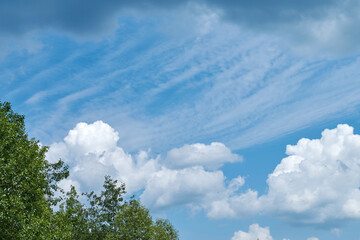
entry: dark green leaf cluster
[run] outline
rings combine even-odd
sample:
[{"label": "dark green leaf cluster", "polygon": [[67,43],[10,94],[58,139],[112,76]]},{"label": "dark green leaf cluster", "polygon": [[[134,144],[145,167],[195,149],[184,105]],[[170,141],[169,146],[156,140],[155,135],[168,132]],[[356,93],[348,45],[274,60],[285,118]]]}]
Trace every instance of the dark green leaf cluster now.
[{"label": "dark green leaf cluster", "polygon": [[[94,192],[83,194],[89,202],[85,205],[79,201],[79,196],[74,187],[62,197],[55,197],[55,192],[60,192],[57,183],[69,176],[68,167],[60,160],[56,163],[49,163],[45,158],[47,147],[41,146],[39,142],[34,139],[29,139],[25,129],[24,116],[14,113],[9,102],[0,103],[0,239],[22,239],[26,240],[71,239],[91,239],[100,240],[104,239],[145,240],[178,240],[178,234],[169,221],[160,219],[153,222],[148,210],[133,198],[128,202],[124,202],[125,186],[107,176],[103,184],[104,189],[98,196]],[[54,206],[60,203],[59,210],[54,212]]]},{"label": "dark green leaf cluster", "polygon": [[179,236],[177,232],[168,220],[160,219],[153,221],[148,209],[141,205],[141,203],[133,198],[125,203],[122,196],[125,192],[125,188],[124,184],[118,185],[116,180],[112,180],[109,176],[105,176],[104,189],[98,196],[94,192],[83,194],[87,197],[88,203],[86,207],[78,200],[79,196],[73,186],[67,194],[66,201],[60,205],[60,210],[57,214],[67,221],[68,229],[71,233],[74,239],[121,240],[177,240]]},{"label": "dark green leaf cluster", "polygon": [[168,220],[159,219],[154,222],[149,214],[149,210],[142,206],[139,201],[133,199],[129,202],[125,203],[122,207],[121,211],[119,211],[115,218],[113,226],[114,226],[113,231],[109,232],[106,237],[107,240],[115,239],[119,240],[128,239],[155,240],[174,240],[178,239],[178,234],[177,232]]},{"label": "dark green leaf cluster", "polygon": [[48,148],[40,146],[39,142],[33,139],[29,139],[25,131],[24,116],[13,112],[10,103],[0,103],[0,229],[1,239],[48,239],[52,234],[56,232],[56,227],[52,226],[53,217],[51,207],[56,201],[54,197],[54,193],[57,189],[56,183],[62,179],[67,177],[69,173],[62,160],[52,165],[45,160],[45,154]]}]

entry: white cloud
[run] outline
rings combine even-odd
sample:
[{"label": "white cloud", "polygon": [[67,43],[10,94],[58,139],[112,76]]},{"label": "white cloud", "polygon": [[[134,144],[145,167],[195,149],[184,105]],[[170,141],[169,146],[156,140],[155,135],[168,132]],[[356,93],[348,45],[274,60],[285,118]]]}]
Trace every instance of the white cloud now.
[{"label": "white cloud", "polygon": [[218,142],[214,142],[209,145],[199,143],[188,145],[187,144],[180,148],[175,148],[171,150],[167,153],[166,165],[173,168],[179,168],[195,166],[202,166],[213,170],[221,167],[224,163],[229,162],[237,162],[243,160],[237,155],[232,153],[224,144]]},{"label": "white cloud", "polygon": [[231,240],[273,240],[272,236],[270,235],[270,231],[268,227],[264,227],[264,228],[261,227],[257,224],[253,224],[249,226],[249,231],[247,232],[239,231],[234,233],[234,235]]},{"label": "white cloud", "polygon": [[224,194],[218,199],[210,202],[205,207],[207,211],[207,215],[208,217],[217,219],[222,218],[226,218],[245,217],[259,213],[262,209],[261,203],[258,199],[258,193],[255,191],[249,190],[245,193],[237,195],[234,191],[228,191]]},{"label": "white cloud", "polygon": [[80,189],[79,183],[70,179],[64,179],[59,182],[58,186],[66,192],[67,192],[71,190],[71,186],[74,186],[76,189]]},{"label": "white cloud", "polygon": [[247,193],[230,195],[220,200],[222,205],[226,207],[228,215],[224,216],[224,212],[214,213],[210,211],[212,217],[226,217],[242,216],[244,211],[255,214],[260,212],[279,216],[290,222],[299,222],[307,224],[321,224],[348,219],[360,219],[360,213],[360,135],[354,134],[352,127],[345,124],[331,130],[327,129],[323,131],[321,138],[312,140],[304,138],[298,141],[296,145],[288,145],[286,152],[289,156],[283,159],[269,176],[267,180],[268,186],[268,193],[258,197],[256,192],[249,189]]},{"label": "white cloud", "polygon": [[157,208],[161,208],[184,204],[195,204],[210,201],[216,197],[217,193],[225,192],[225,187],[224,183],[225,177],[221,171],[211,172],[207,172],[201,167],[193,167],[179,170],[162,169],[156,173],[147,181],[145,190],[141,197],[142,202],[147,205]]},{"label": "white cloud", "polygon": [[66,144],[68,146],[78,153],[87,155],[93,153],[97,155],[107,151],[112,151],[116,148],[116,144],[119,138],[117,132],[115,132],[113,128],[106,124],[101,121],[97,121],[89,125],[85,123],[78,123],[74,129],[70,130],[68,135],[65,137],[64,141]]},{"label": "white cloud", "polygon": [[308,238],[306,239],[308,240],[320,240],[316,237],[310,237]]},{"label": "white cloud", "polygon": [[312,223],[321,223],[332,220],[360,217],[360,193],[359,189],[360,183],[360,136],[353,133],[353,128],[347,125],[338,125],[335,129],[323,131],[321,139],[302,139],[294,146],[288,145],[286,152],[289,156],[283,159],[268,178],[269,191],[267,195],[263,197],[262,201],[270,206],[273,210],[286,216],[297,215],[302,215],[301,221]]},{"label": "white cloud", "polygon": [[101,121],[97,121],[92,124],[78,123],[74,129],[70,130],[68,135],[64,138],[64,142],[56,143],[52,144],[46,158],[52,163],[60,158],[70,165],[70,179],[78,184],[85,191],[92,189],[97,190],[101,188],[105,175],[110,175],[114,178],[116,178],[125,183],[127,190],[131,192],[139,190],[143,188],[147,179],[158,170],[158,160],[148,158],[147,153],[142,151],[135,157],[125,152],[121,147],[117,146],[117,142],[119,138],[117,132],[107,124]]},{"label": "white cloud", "polygon": [[[234,154],[222,143],[213,143],[209,145],[200,144],[186,145],[182,148],[170,150],[167,159],[176,162],[178,169],[169,169],[160,161],[160,157],[155,158],[149,158],[149,152],[141,151],[136,155],[129,154],[117,145],[119,133],[107,124],[101,121],[97,121],[91,124],[79,123],[71,130],[62,142],[52,144],[46,158],[52,163],[61,158],[70,166],[70,178],[61,182],[60,186],[67,190],[73,185],[82,191],[97,190],[101,189],[105,175],[109,175],[124,183],[129,194],[142,190],[144,191],[140,196],[142,202],[153,209],[162,209],[178,205],[188,205],[194,208],[200,208],[213,212],[225,212],[219,208],[222,202],[217,202],[224,196],[234,194],[243,185],[245,180],[240,176],[231,180],[227,180],[222,171],[208,171],[204,167],[217,167],[226,162],[240,161],[240,157]],[[240,197],[245,201],[245,197]]]},{"label": "white cloud", "polygon": [[[47,158],[52,162],[61,157],[64,161],[70,165],[70,179],[61,184],[67,188],[70,184],[80,186],[81,191],[98,190],[102,187],[104,175],[109,175],[125,183],[129,194],[142,190],[141,199],[147,206],[153,209],[163,209],[178,205],[187,205],[195,209],[203,209],[209,218],[234,218],[255,215],[260,213],[278,216],[285,219],[289,222],[299,222],[307,224],[321,224],[348,219],[360,219],[360,135],[353,134],[353,128],[347,125],[338,125],[336,129],[324,130],[320,139],[301,139],[295,146],[288,145],[286,152],[289,156],[283,159],[267,178],[268,192],[260,197],[257,191],[250,189],[241,189],[246,181],[241,176],[227,180],[222,171],[209,169],[215,169],[225,162],[239,161],[240,157],[231,153],[229,149],[221,143],[185,145],[181,148],[170,150],[165,161],[161,160],[160,156],[153,158],[149,157],[149,152],[141,151],[136,155],[129,154],[117,145],[118,137],[118,132],[102,121],[97,121],[92,124],[80,123],[66,135],[64,142],[55,143],[51,145]],[[163,163],[176,165],[176,168],[169,168]]]}]

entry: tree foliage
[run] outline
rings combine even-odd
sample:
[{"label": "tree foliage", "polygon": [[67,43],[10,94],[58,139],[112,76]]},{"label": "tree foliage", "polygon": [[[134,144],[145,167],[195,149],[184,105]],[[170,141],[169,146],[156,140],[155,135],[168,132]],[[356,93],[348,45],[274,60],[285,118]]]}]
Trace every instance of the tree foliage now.
[{"label": "tree foliage", "polygon": [[124,239],[159,240],[174,240],[178,239],[178,233],[173,227],[168,220],[159,219],[154,222],[151,217],[148,209],[141,205],[140,201],[132,199],[123,205],[121,211],[118,212],[115,218],[114,225],[114,230],[108,234],[106,240],[115,239],[120,240]]},{"label": "tree foliage", "polygon": [[52,214],[51,205],[55,203],[54,193],[57,189],[57,183],[62,179],[67,177],[69,173],[62,160],[52,165],[45,160],[45,154],[48,148],[40,146],[39,142],[34,139],[29,139],[25,131],[24,116],[13,112],[10,103],[0,103],[0,212],[0,229],[1,239],[45,239],[51,236],[55,229],[51,226]]},{"label": "tree foliage", "polygon": [[[60,160],[53,164],[46,161],[45,154],[48,148],[40,145],[39,141],[29,138],[25,130],[24,116],[16,113],[11,109],[10,103],[0,103],[0,239],[33,239],[39,240],[56,239],[67,240],[76,239],[83,240],[90,239],[101,240],[105,239],[142,240],[178,240],[178,233],[168,220],[160,219],[153,221],[147,209],[137,200],[133,198],[128,202],[124,202],[125,185],[112,180],[110,176],[105,176],[103,191],[98,195],[93,192],[83,194],[87,199],[87,203],[83,204],[79,199],[79,195],[74,187],[62,197],[55,197],[55,192],[60,192],[57,183],[69,176],[68,167]],[[62,200],[57,211],[53,208]]]},{"label": "tree foliage", "polygon": [[64,232],[67,232],[71,239],[77,239],[81,240],[90,239],[89,227],[88,218],[88,214],[82,203],[78,199],[79,197],[74,186],[71,186],[70,191],[66,193],[65,201],[61,203],[59,207],[61,209],[55,214],[61,222],[62,219],[62,225],[65,226]]},{"label": "tree foliage", "polygon": [[112,180],[110,176],[105,176],[104,186],[103,184],[104,189],[98,197],[94,192],[83,194],[87,196],[89,205],[88,212],[89,222],[92,235],[93,239],[104,239],[107,233],[111,231],[116,213],[120,211],[122,206],[123,198],[123,194],[125,194],[125,185],[123,184],[117,187],[117,180]]}]

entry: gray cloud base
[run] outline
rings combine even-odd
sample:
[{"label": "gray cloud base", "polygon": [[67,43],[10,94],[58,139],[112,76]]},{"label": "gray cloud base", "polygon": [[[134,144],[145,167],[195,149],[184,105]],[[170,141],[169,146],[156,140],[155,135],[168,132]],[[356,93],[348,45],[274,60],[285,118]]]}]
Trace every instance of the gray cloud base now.
[{"label": "gray cloud base", "polygon": [[[76,2],[68,0],[61,1],[55,0],[42,0],[34,2],[23,1],[5,1],[0,2],[0,28],[1,32],[16,34],[22,33],[37,28],[48,27],[57,28],[73,32],[95,32],[102,31],[104,26],[108,25],[109,20],[119,11],[124,8],[136,8],[140,9],[149,8],[165,8],[176,7],[187,4],[190,1],[144,1],[138,0],[125,2],[117,0],[102,1],[96,0],[81,0]],[[225,17],[240,23],[256,26],[271,25],[275,23],[287,23],[300,20],[305,17],[316,18],[322,18],[325,10],[335,6],[337,1],[286,1],[282,0],[272,1],[238,1],[230,0],[222,1],[208,0],[200,1],[191,1],[203,4],[223,10]]]},{"label": "gray cloud base", "polygon": [[252,30],[274,34],[292,41],[289,42],[299,44],[303,47],[314,47],[337,53],[346,52],[353,52],[358,46],[360,35],[357,27],[360,21],[358,15],[359,3],[353,0],[343,1],[330,0],[308,1],[288,1],[282,0],[268,1],[264,0],[258,1],[240,1],[230,0],[220,1],[210,0],[184,1],[142,1],[138,0],[128,1],[111,0],[107,1],[92,0],[88,1],[82,0],[76,2],[68,0],[61,1],[55,0],[41,0],[36,2],[20,1],[0,1],[0,33],[4,35],[20,35],[39,29],[49,29],[61,31],[80,37],[92,36],[98,36],[115,30],[117,26],[116,16],[123,10],[128,8],[140,10],[145,9],[176,9],[182,6],[198,5],[220,11],[223,18],[231,21],[241,26]]},{"label": "gray cloud base", "polygon": [[[18,1],[9,1],[5,0],[0,2],[0,33],[10,35],[21,35],[34,30],[43,29],[50,29],[64,31],[73,34],[83,34],[88,35],[101,34],[107,31],[116,24],[116,16],[123,8],[138,8],[143,9],[152,6],[164,5],[163,1],[154,2],[136,1],[127,1],[111,0],[107,1],[91,0],[84,0],[74,1],[66,0],[62,1],[54,0],[42,0],[31,2],[22,0]],[[171,6],[172,1],[167,1],[166,5]]]}]

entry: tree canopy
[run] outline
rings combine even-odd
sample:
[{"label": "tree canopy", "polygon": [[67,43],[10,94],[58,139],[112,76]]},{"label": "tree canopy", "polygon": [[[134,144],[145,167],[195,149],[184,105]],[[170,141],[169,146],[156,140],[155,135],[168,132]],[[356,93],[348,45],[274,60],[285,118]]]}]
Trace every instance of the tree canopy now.
[{"label": "tree canopy", "polygon": [[55,204],[54,193],[58,188],[56,183],[70,175],[67,168],[61,160],[54,164],[51,164],[45,160],[45,155],[47,147],[40,146],[39,142],[34,139],[29,139],[25,131],[24,116],[13,112],[10,103],[0,103],[0,204],[0,233],[2,239],[48,239],[55,230],[51,225],[52,215],[51,205]]},{"label": "tree canopy", "polygon": [[[49,163],[45,157],[48,147],[42,146],[36,139],[29,139],[25,129],[24,116],[14,112],[9,102],[0,102],[0,239],[41,239],[93,239],[156,240],[178,240],[178,233],[168,220],[160,219],[153,221],[148,209],[133,197],[130,201],[124,201],[125,185],[114,180],[109,176],[105,176],[104,188],[99,195],[93,192],[83,194],[87,199],[87,203],[82,203],[79,199],[79,195],[73,185],[70,191],[59,197],[55,197],[55,193],[60,191],[58,183],[69,176],[68,167],[60,160],[55,163]],[[53,210],[56,204],[60,204],[57,211]]]}]

